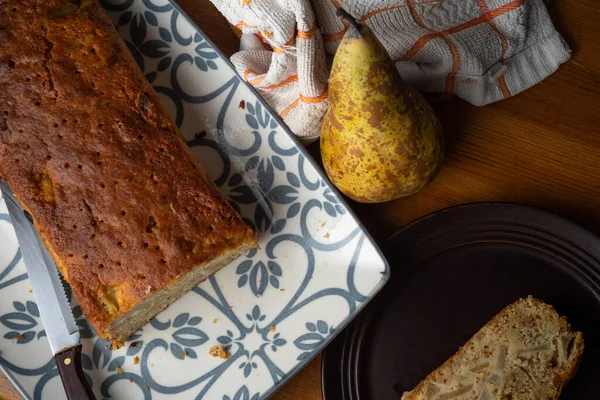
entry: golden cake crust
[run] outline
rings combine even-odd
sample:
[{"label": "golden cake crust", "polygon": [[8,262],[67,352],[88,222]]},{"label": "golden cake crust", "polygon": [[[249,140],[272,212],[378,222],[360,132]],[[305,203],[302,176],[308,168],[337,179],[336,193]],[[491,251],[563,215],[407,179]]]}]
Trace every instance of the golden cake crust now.
[{"label": "golden cake crust", "polygon": [[105,337],[107,325],[156,291],[170,284],[195,267],[244,245],[255,246],[255,235],[222,196],[187,146],[157,95],[145,78],[104,12],[94,1],[81,0],[76,7],[67,1],[53,0],[0,0],[0,174],[10,185],[22,204],[33,215],[36,226],[92,325]]}]

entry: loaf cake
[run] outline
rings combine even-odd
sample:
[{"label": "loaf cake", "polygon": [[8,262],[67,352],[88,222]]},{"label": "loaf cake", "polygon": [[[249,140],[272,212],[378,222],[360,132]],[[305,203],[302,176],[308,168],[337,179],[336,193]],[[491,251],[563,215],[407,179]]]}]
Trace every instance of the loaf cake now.
[{"label": "loaf cake", "polygon": [[581,332],[572,332],[565,318],[558,315],[552,306],[532,297],[520,300],[506,307],[469,340],[460,350],[440,367],[427,376],[417,387],[402,396],[402,400],[542,400],[557,399],[563,387],[574,375],[581,359],[584,346]]},{"label": "loaf cake", "polygon": [[191,151],[104,12],[95,1],[0,0],[0,176],[8,182],[24,208],[33,216],[34,222],[63,276],[69,283],[86,316],[100,336],[115,343],[120,343],[176,299],[225,265],[256,245],[255,235],[220,193]]}]

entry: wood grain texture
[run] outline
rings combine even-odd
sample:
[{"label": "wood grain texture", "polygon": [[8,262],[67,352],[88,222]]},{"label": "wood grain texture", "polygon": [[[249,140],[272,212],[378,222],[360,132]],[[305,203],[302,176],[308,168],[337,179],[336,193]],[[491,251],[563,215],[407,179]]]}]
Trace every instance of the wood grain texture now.
[{"label": "wood grain texture", "polygon": [[12,385],[5,375],[0,372],[0,400],[13,400],[22,399],[22,398],[17,391]]},{"label": "wood grain texture", "polygon": [[[377,241],[382,241],[407,223],[428,213],[450,206],[473,201],[511,201],[535,206],[559,213],[595,231],[600,233],[600,31],[597,24],[600,18],[597,0],[561,0],[551,2],[550,9],[556,25],[574,51],[572,59],[560,68],[558,72],[533,88],[510,99],[484,107],[474,107],[456,98],[434,105],[443,125],[448,144],[446,161],[438,177],[419,194],[387,203],[375,205],[350,204]],[[208,0],[179,0],[180,5],[227,56],[238,49],[238,40],[224,19]],[[317,358],[274,396],[273,400],[321,400],[320,358]],[[0,398],[18,399],[18,394],[2,376],[0,380]],[[318,159],[319,149],[316,143],[308,149]]]}]

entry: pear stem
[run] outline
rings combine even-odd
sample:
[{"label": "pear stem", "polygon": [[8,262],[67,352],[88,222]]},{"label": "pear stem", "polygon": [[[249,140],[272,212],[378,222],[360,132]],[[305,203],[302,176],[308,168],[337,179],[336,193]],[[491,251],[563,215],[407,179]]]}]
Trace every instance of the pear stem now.
[{"label": "pear stem", "polygon": [[345,10],[342,8],[337,8],[336,15],[340,17],[355,28],[360,32],[361,30],[361,24],[351,15]]}]

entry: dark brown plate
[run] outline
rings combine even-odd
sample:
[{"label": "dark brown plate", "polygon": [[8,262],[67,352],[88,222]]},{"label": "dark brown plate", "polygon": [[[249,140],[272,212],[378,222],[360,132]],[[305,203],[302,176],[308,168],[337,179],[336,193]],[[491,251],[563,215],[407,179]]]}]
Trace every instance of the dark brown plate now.
[{"label": "dark brown plate", "polygon": [[571,222],[553,214],[521,205],[491,203],[465,205],[443,210],[422,218],[406,227],[383,246],[391,268],[391,281],[363,312],[325,351],[322,364],[324,400],[397,400],[449,357],[503,307],[522,297],[533,295],[552,305],[572,323],[572,328],[583,332],[585,347],[582,365],[576,376],[564,389],[561,400],[600,399],[600,387],[596,381],[600,376],[600,239],[592,233]]}]

